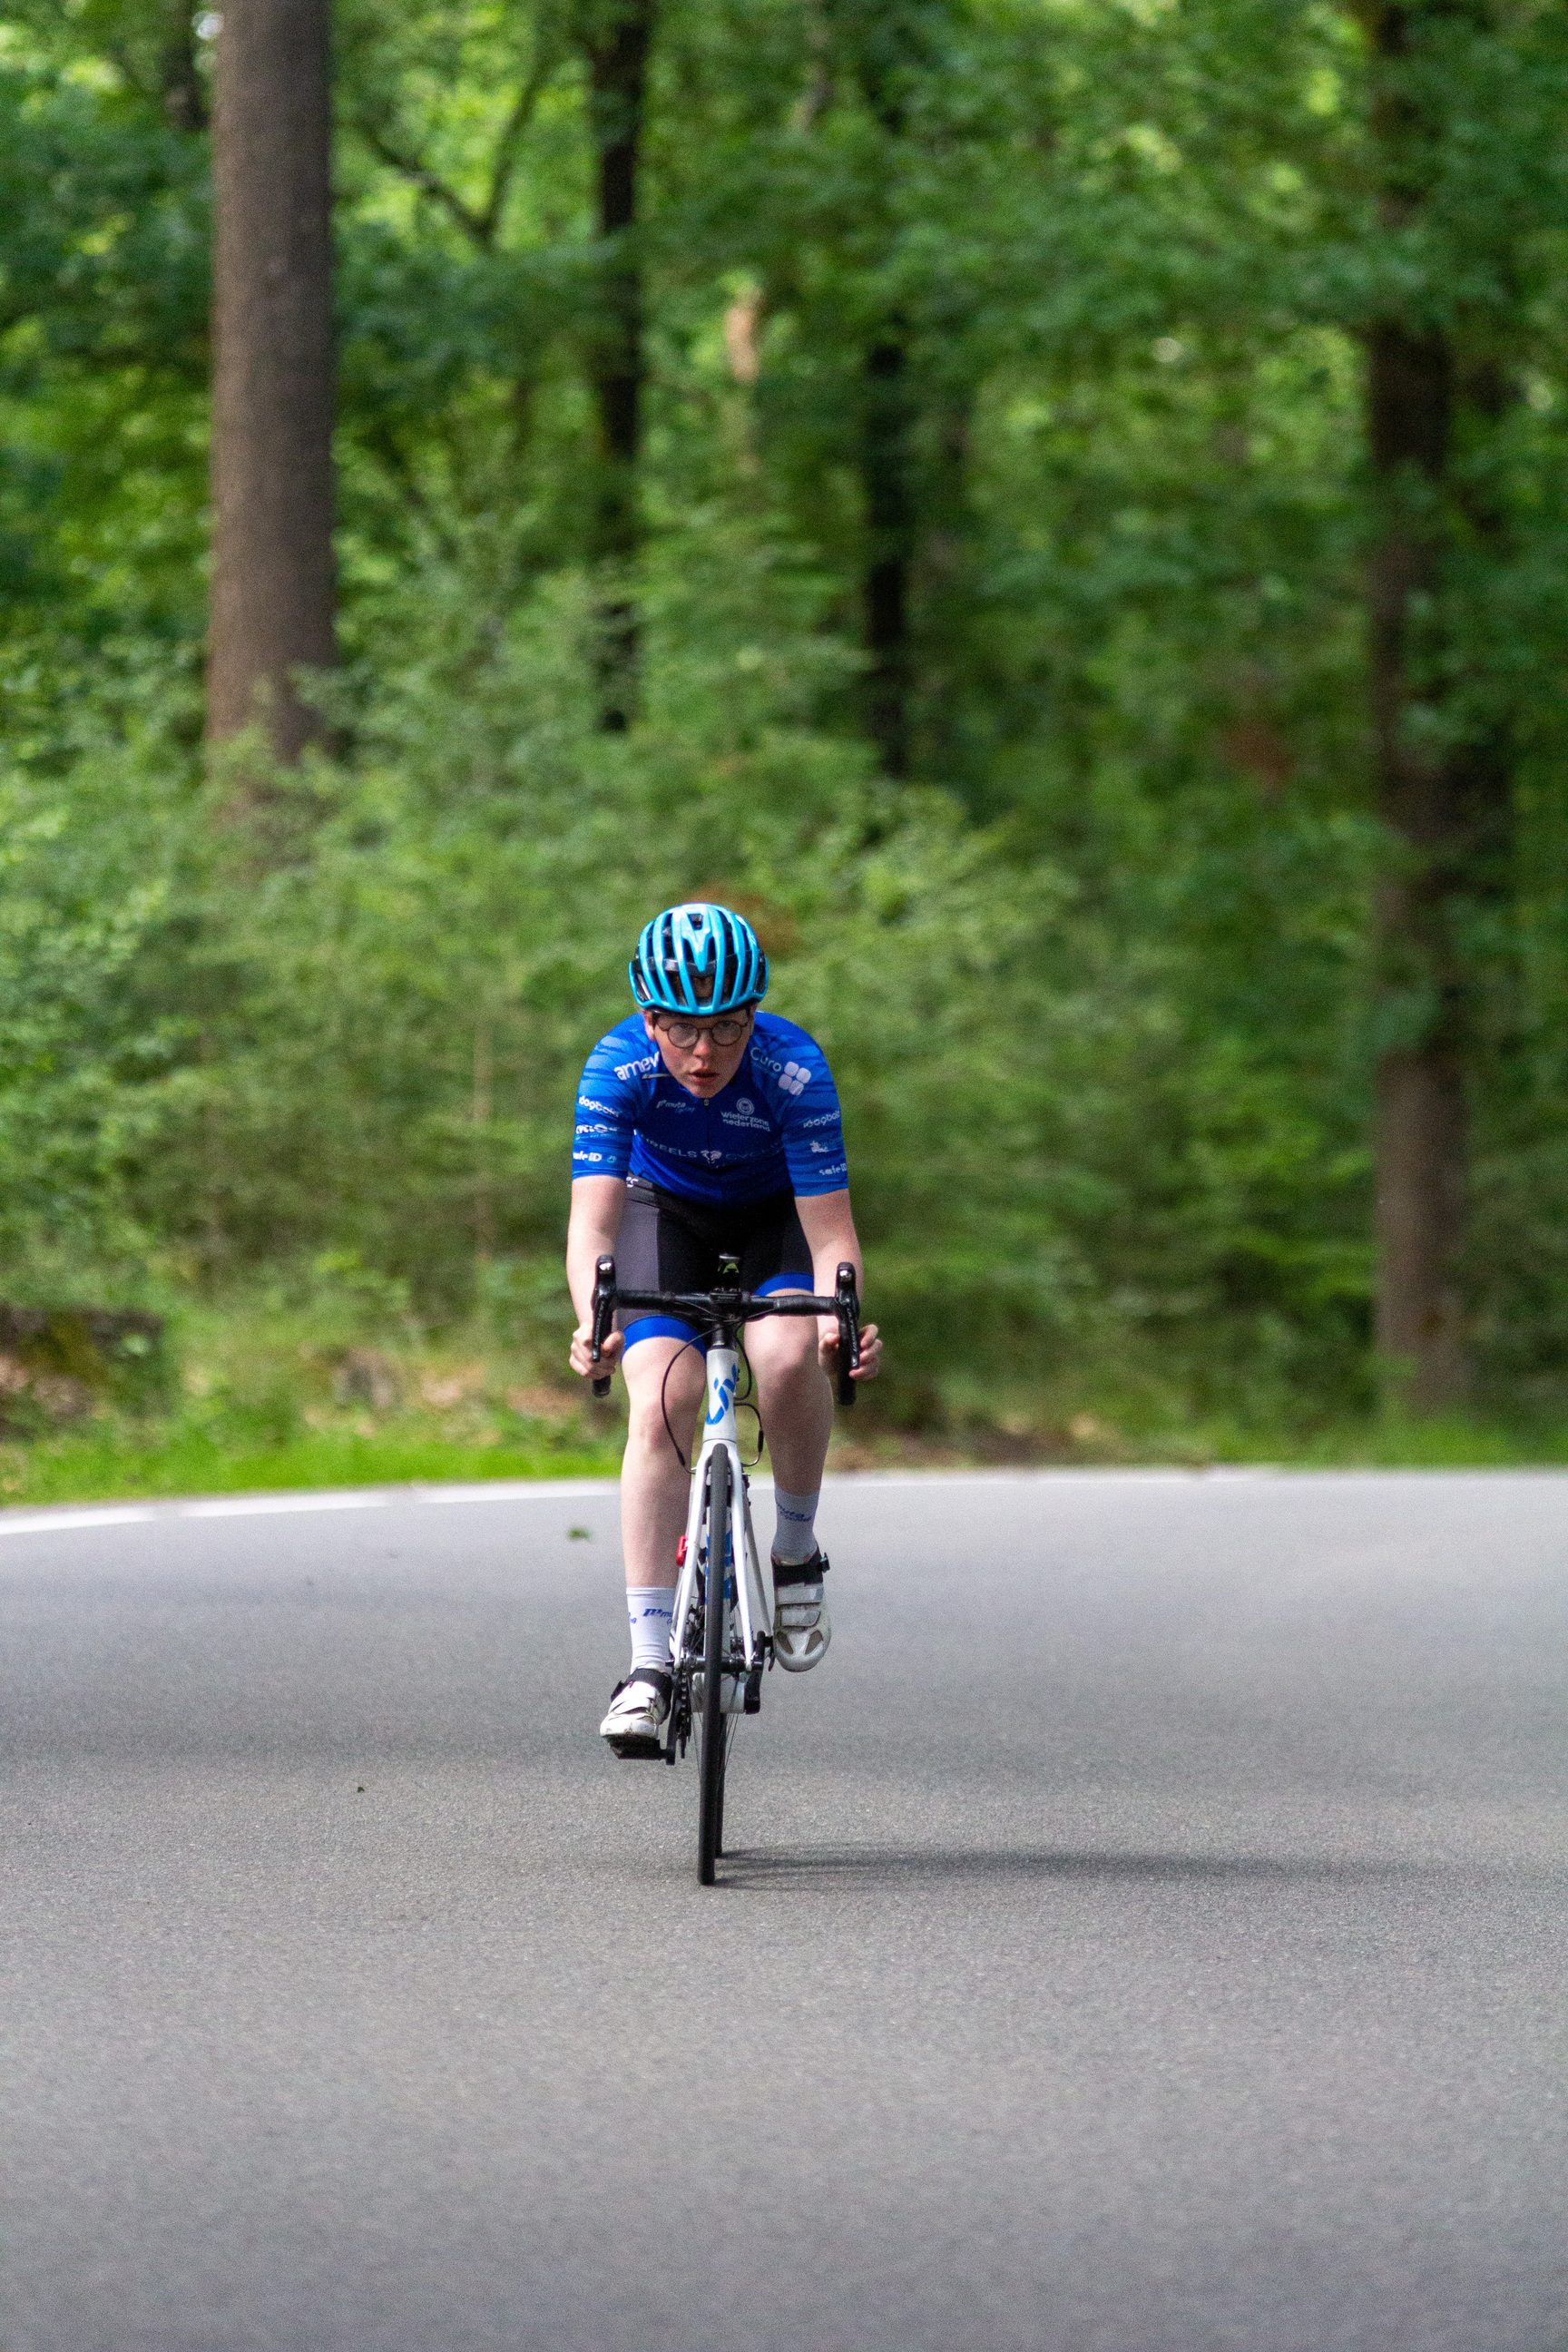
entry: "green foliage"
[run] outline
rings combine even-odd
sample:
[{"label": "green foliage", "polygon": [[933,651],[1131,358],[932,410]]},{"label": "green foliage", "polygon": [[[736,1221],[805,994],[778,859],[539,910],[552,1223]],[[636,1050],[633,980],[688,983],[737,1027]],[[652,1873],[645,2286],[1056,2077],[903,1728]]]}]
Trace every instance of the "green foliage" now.
[{"label": "green foliage", "polygon": [[[624,1010],[626,940],[657,903],[721,892],[753,914],[775,963],[774,1003],[824,1038],[847,1098],[855,1191],[894,1368],[867,1432],[1012,1417],[1047,1451],[1083,1418],[1131,1446],[1184,1425],[1229,1451],[1345,1424],[1369,1405],[1369,914],[1383,853],[1366,810],[1358,329],[1398,289],[1416,319],[1444,312],[1502,370],[1506,413],[1462,484],[1507,509],[1507,541],[1457,572],[1459,713],[1507,709],[1521,762],[1510,887],[1474,918],[1493,987],[1494,1075],[1477,1100],[1473,1288],[1488,1396],[1512,1411],[1560,1412],[1568,1366],[1563,599],[1563,32],[1554,11],[1452,12],[1416,68],[1444,100],[1420,234],[1379,226],[1366,150],[1372,85],[1353,15],[1279,0],[1106,8],[1019,0],[670,0],[659,25],[639,241],[649,332],[644,716],[625,739],[596,731],[588,674],[586,354],[598,298],[582,69],[570,13],[544,0],[338,11],[342,676],[321,685],[341,751],[273,783],[241,826],[198,767],[206,211],[201,43],[162,0],[0,16],[0,605],[7,763],[0,782],[0,1289],[16,1298],[224,1299],[387,1346],[483,1318],[526,1355],[565,1318],[557,1265],[572,1082],[592,1040]],[[882,334],[905,354],[916,781],[879,782],[857,722],[868,342]],[[297,1370],[228,1388],[179,1438],[201,1457],[311,1445]]]}]

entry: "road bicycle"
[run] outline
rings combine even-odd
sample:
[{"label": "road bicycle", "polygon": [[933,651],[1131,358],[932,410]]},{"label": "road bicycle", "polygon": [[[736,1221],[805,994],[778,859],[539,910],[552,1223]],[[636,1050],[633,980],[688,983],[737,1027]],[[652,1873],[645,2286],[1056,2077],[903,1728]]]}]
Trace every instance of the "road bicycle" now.
[{"label": "road bicycle", "polygon": [[[841,1263],[833,1298],[798,1293],[752,1295],[740,1287],[738,1258],[721,1256],[718,1286],[710,1292],[686,1294],[622,1289],[616,1284],[615,1259],[599,1257],[592,1304],[591,1360],[597,1364],[617,1307],[675,1316],[703,1334],[706,1376],[703,1434],[691,1471],[691,1496],[686,1533],[679,1547],[671,1637],[672,1696],[661,1755],[672,1767],[695,1733],[700,1764],[699,1882],[711,1886],[721,1853],[727,1757],[739,1717],[760,1713],[763,1675],[773,1664],[773,1615],[752,1525],[747,1469],[740,1450],[736,1418],[742,1325],[751,1320],[775,1316],[836,1316],[839,1333],[837,1393],[841,1405],[855,1402],[852,1371],[859,1365],[859,1311],[854,1266]],[[606,1374],[593,1381],[595,1395],[607,1395],[611,1381]]]}]

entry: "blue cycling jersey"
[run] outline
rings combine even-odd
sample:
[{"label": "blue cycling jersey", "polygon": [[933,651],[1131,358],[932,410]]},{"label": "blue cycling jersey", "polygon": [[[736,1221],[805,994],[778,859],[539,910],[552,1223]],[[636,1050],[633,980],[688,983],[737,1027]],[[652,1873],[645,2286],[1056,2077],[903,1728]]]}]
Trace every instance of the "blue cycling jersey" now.
[{"label": "blue cycling jersey", "polygon": [[690,1094],[668,1074],[639,1013],[632,1015],[601,1039],[587,1060],[578,1095],[572,1173],[638,1177],[689,1199],[712,1203],[747,1203],[788,1189],[800,1197],[841,1191],[848,1184],[839,1102],[825,1055],[807,1033],[786,1020],[761,1011],[737,1076],[710,1100]]}]

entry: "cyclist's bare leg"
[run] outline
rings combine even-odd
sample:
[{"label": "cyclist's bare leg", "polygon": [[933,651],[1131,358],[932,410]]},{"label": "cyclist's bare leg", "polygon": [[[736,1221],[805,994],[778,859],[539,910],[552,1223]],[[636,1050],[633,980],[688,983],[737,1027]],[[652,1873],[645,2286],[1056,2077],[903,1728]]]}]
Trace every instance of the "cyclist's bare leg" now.
[{"label": "cyclist's bare leg", "polygon": [[784,1557],[795,1564],[780,1569],[775,1549],[773,1575],[776,1601],[773,1632],[777,1662],[793,1673],[808,1669],[825,1654],[831,1633],[824,1596],[819,1544],[803,1559],[798,1547],[816,1538],[805,1515],[820,1489],[833,1414],[833,1392],[818,1355],[818,1328],[815,1317],[761,1320],[748,1327],[748,1351],[756,1378],[760,1407],[772,1456],[782,1536],[787,1497],[789,1546]]},{"label": "cyclist's bare leg", "polygon": [[629,1427],[621,1480],[622,1538],[627,1587],[674,1586],[678,1580],[676,1552],[686,1526],[689,1496],[689,1475],[665,1426],[661,1400],[677,1439],[689,1459],[695,1417],[706,1385],[704,1358],[697,1349],[667,1336],[649,1336],[627,1349],[622,1360],[629,1402]]},{"label": "cyclist's bare leg", "polygon": [[818,1326],[812,1317],[782,1317],[749,1323],[745,1334],[746,1351],[757,1381],[758,1401],[777,1485],[795,1494],[814,1495],[821,1486],[834,1411],[832,1386],[817,1354]]}]

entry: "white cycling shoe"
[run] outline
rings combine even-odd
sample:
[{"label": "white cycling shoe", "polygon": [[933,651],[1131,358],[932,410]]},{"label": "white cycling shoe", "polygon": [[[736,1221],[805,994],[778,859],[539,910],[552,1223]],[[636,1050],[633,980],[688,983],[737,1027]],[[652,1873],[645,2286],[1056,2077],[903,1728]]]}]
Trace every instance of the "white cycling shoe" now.
[{"label": "white cycling shoe", "polygon": [[775,1591],[774,1654],[779,1666],[792,1673],[806,1672],[818,1664],[831,1643],[831,1625],[824,1597],[823,1579],[830,1564],[818,1549],[808,1561],[794,1564],[772,1562]]},{"label": "white cycling shoe", "polygon": [[608,1711],[600,1727],[600,1733],[618,1759],[658,1758],[662,1754],[661,1729],[668,1716],[673,1686],[671,1675],[655,1668],[638,1668],[616,1686]]}]

